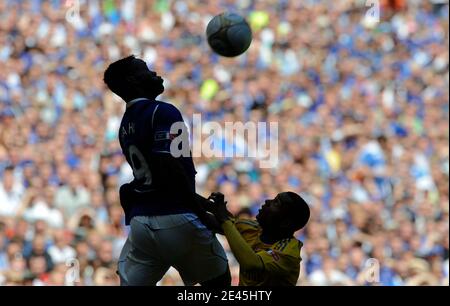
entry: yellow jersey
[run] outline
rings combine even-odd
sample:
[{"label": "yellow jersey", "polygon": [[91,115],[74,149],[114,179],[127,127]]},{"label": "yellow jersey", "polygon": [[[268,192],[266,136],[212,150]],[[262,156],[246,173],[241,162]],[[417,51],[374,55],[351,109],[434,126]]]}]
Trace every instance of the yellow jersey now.
[{"label": "yellow jersey", "polygon": [[273,244],[265,244],[259,239],[262,229],[257,221],[239,219],[235,221],[235,226],[245,240],[256,253],[263,263],[264,271],[240,271],[239,282],[239,286],[295,286],[299,277],[300,271],[300,266],[301,258],[300,253],[303,243],[293,237],[278,241]]}]

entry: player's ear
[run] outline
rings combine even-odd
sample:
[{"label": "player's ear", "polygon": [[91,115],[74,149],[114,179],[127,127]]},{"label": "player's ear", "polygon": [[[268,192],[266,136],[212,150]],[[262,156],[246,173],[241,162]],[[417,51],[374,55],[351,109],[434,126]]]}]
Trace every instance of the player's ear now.
[{"label": "player's ear", "polygon": [[284,232],[288,232],[292,230],[293,226],[293,221],[288,218],[283,219],[280,224],[280,229]]},{"label": "player's ear", "polygon": [[128,85],[129,84],[136,84],[137,82],[137,80],[135,76],[126,76],[125,79]]}]

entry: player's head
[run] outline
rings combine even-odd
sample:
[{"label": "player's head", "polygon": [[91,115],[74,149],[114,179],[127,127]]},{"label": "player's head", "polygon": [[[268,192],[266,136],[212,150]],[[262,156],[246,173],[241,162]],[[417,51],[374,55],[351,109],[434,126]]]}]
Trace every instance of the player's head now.
[{"label": "player's head", "polygon": [[306,202],[297,194],[293,192],[281,192],[273,199],[269,199],[264,202],[256,218],[264,231],[274,231],[284,236],[291,236],[296,231],[304,227],[308,222],[310,215],[310,209]]},{"label": "player's head", "polygon": [[104,81],[110,90],[127,102],[133,99],[143,97],[145,98],[154,99],[164,91],[163,79],[154,72],[150,70],[144,61],[132,55],[119,60],[109,65],[104,74]]}]

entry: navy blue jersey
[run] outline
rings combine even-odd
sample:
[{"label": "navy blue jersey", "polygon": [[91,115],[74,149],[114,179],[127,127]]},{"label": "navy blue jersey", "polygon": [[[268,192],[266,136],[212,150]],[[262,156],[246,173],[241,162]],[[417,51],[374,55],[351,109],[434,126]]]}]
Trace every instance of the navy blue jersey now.
[{"label": "navy blue jersey", "polygon": [[135,215],[162,215],[191,212],[185,194],[176,190],[182,188],[188,188],[190,192],[195,193],[195,168],[191,156],[181,156],[170,160],[181,163],[184,172],[187,176],[189,186],[179,186],[173,185],[161,179],[161,169],[156,163],[158,155],[165,154],[170,154],[170,145],[172,141],[178,134],[171,134],[170,129],[173,123],[184,122],[180,112],[174,105],[160,101],[154,101],[146,99],[139,99],[129,102],[121,123],[119,131],[119,139],[123,154],[133,170],[134,180],[129,184],[126,196],[121,195],[121,202],[130,202],[125,204],[121,203],[124,208],[127,222]]}]

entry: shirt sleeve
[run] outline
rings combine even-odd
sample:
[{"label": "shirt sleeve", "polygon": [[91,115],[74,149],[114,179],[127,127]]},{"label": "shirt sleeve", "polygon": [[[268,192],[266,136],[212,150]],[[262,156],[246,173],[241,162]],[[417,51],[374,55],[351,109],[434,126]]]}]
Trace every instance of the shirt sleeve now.
[{"label": "shirt sleeve", "polygon": [[250,231],[255,231],[259,229],[259,224],[257,223],[258,222],[253,220],[239,219],[235,219],[234,222],[236,229],[242,234],[243,234]]},{"label": "shirt sleeve", "polygon": [[[163,154],[171,153],[171,145],[173,140],[181,135],[185,131],[187,142],[189,140],[187,129],[180,112],[175,106],[163,103],[157,106],[153,112],[152,119],[153,140],[152,153]],[[189,148],[189,143],[186,144]]]}]

